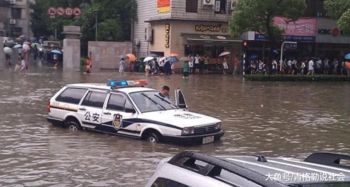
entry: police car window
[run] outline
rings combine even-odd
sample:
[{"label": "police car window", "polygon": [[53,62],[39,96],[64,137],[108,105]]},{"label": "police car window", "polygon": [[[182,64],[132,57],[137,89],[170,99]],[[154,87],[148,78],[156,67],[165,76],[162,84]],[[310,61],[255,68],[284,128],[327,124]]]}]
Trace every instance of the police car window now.
[{"label": "police car window", "polygon": [[83,100],[82,105],[87,106],[95,107],[100,108],[102,108],[106,97],[107,95],[107,93],[99,92],[90,91]]},{"label": "police car window", "polygon": [[159,95],[159,92],[153,91],[150,91],[146,92],[139,92],[131,93],[130,96],[134,102],[141,112],[145,112],[160,111],[165,110],[176,109],[177,107],[171,103],[171,101]]},{"label": "police car window", "polygon": [[111,94],[111,95],[108,102],[107,107],[108,110],[112,110],[123,111],[125,110],[125,106],[126,100],[125,96],[120,94]]},{"label": "police car window", "polygon": [[56,101],[65,102],[75,104],[79,104],[80,101],[84,95],[86,93],[87,89],[77,88],[66,88],[56,99]]},{"label": "police car window", "polygon": [[152,187],[190,187],[186,185],[172,180],[163,178],[157,178],[157,179],[152,185]]}]

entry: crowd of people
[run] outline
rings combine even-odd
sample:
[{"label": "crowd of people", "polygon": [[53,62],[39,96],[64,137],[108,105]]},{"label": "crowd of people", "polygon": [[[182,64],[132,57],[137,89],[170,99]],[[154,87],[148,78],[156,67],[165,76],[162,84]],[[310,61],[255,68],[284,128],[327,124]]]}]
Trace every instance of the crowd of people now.
[{"label": "crowd of people", "polygon": [[[271,65],[271,73],[274,74],[281,73],[279,74],[302,75],[313,75],[317,74],[330,75],[350,75],[350,63],[344,60],[340,60],[336,58],[332,59],[326,58],[322,59],[320,58],[306,58],[302,59],[290,58],[288,59],[284,59],[281,63],[276,59],[272,60]],[[245,68],[246,73],[251,74],[267,74],[269,70],[268,64],[259,58],[255,60],[250,60],[246,65],[246,70]]]},{"label": "crowd of people", "polygon": [[182,72],[185,78],[192,74],[220,73],[226,74],[231,71],[235,68],[238,68],[239,64],[238,58],[235,57],[234,59],[237,63],[231,62],[231,57],[226,56],[214,59],[207,57],[209,56],[192,55],[188,55],[190,56],[180,58],[176,56],[164,57],[148,57],[140,59],[141,60],[130,61],[126,55],[120,58],[118,66],[118,71],[121,72],[129,71],[130,72],[144,72],[146,76],[153,75],[170,75],[176,72]]}]

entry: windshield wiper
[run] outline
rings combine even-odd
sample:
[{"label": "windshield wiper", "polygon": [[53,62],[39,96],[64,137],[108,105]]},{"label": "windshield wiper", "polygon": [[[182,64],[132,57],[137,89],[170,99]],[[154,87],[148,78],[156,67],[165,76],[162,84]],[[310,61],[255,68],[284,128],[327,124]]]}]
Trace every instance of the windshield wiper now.
[{"label": "windshield wiper", "polygon": [[142,95],[151,101],[158,106],[160,106],[162,110],[166,110],[166,108],[155,101],[150,97],[145,94],[146,93],[141,93],[141,95]]},{"label": "windshield wiper", "polygon": [[172,103],[168,100],[161,96],[156,94],[153,95],[155,96],[168,104],[173,108],[178,108],[172,104],[174,103]]}]

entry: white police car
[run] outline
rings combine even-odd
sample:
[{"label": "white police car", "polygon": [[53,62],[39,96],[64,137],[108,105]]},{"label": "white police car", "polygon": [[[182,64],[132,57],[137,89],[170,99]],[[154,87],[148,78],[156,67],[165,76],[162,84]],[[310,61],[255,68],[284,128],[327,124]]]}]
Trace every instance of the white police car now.
[{"label": "white police car", "polygon": [[221,121],[215,118],[196,113],[190,112],[185,108],[187,108],[184,96],[180,90],[176,90],[175,96],[176,104],[174,104],[168,99],[160,95],[158,91],[150,88],[143,87],[147,82],[143,80],[135,81],[119,81],[109,80],[107,84],[71,84],[64,87],[59,91],[50,99],[48,107],[48,119],[51,123],[63,125],[73,130],[88,129],[96,131],[134,137],[144,139],[150,142],[167,142],[180,143],[205,144],[213,142],[220,139],[224,132],[221,128]]}]

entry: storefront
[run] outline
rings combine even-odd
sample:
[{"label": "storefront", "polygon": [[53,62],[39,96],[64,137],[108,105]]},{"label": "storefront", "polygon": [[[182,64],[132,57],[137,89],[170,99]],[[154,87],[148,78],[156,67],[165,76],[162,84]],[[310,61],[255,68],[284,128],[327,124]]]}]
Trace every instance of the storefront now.
[{"label": "storefront", "polygon": [[230,37],[228,25],[227,23],[213,22],[200,22],[190,21],[170,20],[165,21],[156,21],[150,22],[151,24],[153,38],[150,43],[149,50],[152,53],[167,56],[173,53],[175,53],[181,56],[195,55],[206,56],[210,58],[217,58],[220,53],[224,51],[229,51],[234,54],[239,54],[241,49],[241,40],[235,40]]}]

